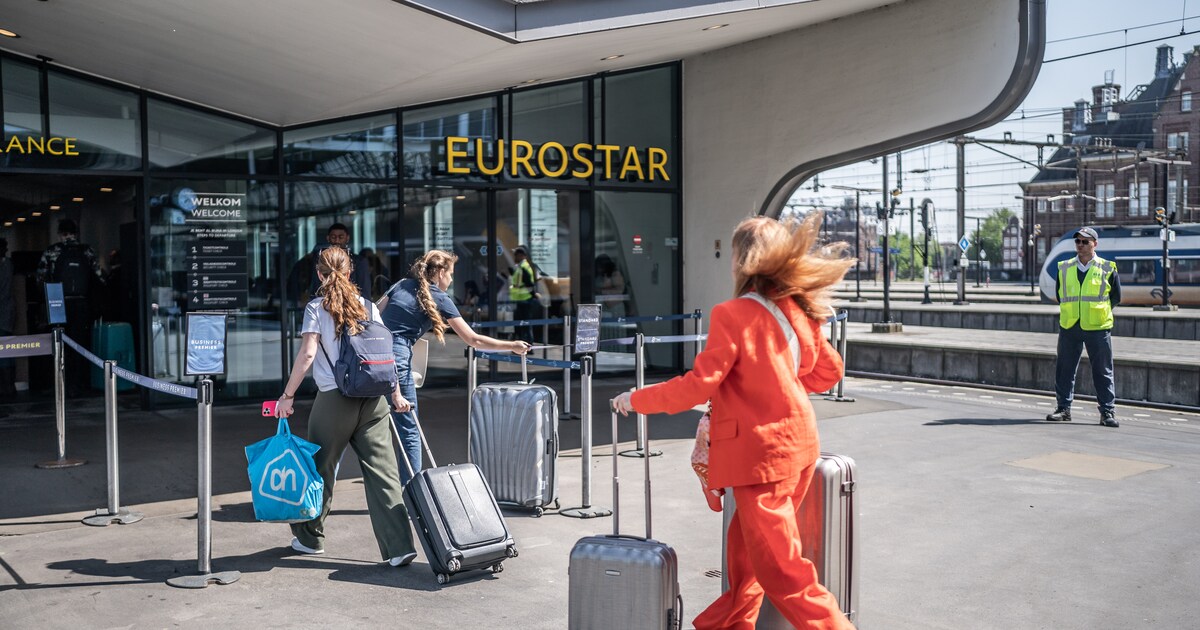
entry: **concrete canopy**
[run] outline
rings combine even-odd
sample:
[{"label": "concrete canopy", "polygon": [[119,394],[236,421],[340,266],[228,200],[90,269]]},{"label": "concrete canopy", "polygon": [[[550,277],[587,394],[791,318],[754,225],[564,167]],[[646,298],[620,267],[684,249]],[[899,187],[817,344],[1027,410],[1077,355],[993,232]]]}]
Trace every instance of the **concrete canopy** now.
[{"label": "concrete canopy", "polygon": [[[276,125],[290,125],[503,89],[530,81],[547,81],[671,61],[842,18],[888,4],[889,0],[841,0],[837,2],[681,2],[677,0],[600,3],[625,6],[625,13],[598,15],[584,3],[550,1],[519,7],[553,12],[528,31],[505,33],[483,27],[449,13],[457,3],[469,19],[466,5],[494,5],[512,15],[519,9],[506,1],[401,3],[393,0],[289,0],[285,3],[226,0],[124,0],[118,3],[83,0],[7,2],[0,26],[21,35],[16,39],[0,38],[0,48],[31,57],[42,56],[61,66]],[[719,24],[729,25],[714,31],[701,30]]]}]

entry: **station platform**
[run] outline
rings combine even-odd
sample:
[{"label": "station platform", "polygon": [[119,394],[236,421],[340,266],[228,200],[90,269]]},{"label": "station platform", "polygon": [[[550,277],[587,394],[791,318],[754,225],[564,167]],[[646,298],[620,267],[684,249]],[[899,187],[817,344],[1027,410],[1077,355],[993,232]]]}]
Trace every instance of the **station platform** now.
[{"label": "station platform", "polygon": [[[1200,415],[1120,406],[1118,429],[1102,428],[1091,404],[1076,403],[1074,423],[1043,422],[1054,401],[1049,396],[849,378],[844,392],[856,402],[835,402],[813,395],[824,449],[852,456],[858,463],[856,514],[861,556],[859,628],[890,630],[1051,628],[1055,629],[1191,628],[1200,614],[1195,525],[1200,519],[1195,483],[1200,477]],[[379,562],[354,458],[344,460],[323,556],[299,556],[290,551],[287,526],[253,522],[242,446],[272,434],[275,420],[259,417],[257,405],[217,406],[213,412],[214,474],[213,571],[240,571],[239,582],[181,591],[163,581],[196,570],[196,410],[120,411],[122,505],[147,515],[141,522],[93,529],[78,521],[106,502],[102,402],[91,398],[69,407],[68,455],[89,460],[84,467],[40,470],[32,464],[52,457],[55,445],[53,415],[42,408],[19,410],[0,420],[0,471],[6,483],[0,499],[0,626],[16,628],[135,627],[273,627],[564,628],[567,620],[568,553],[578,537],[611,531],[612,519],[573,520],[550,512],[541,518],[509,511],[508,522],[521,552],[501,574],[465,574],[440,587],[422,556],[408,569],[391,568]],[[707,509],[688,463],[698,411],[651,417],[652,446],[664,452],[653,460],[653,535],[678,549],[686,627],[720,590],[720,515]],[[463,461],[466,451],[466,391],[445,387],[420,392],[426,431],[440,462]],[[630,380],[602,379],[594,389],[593,504],[611,507],[609,398],[632,385]],[[580,421],[561,421],[560,494],[564,507],[578,504],[581,490]],[[622,525],[630,534],[642,532],[641,459],[621,458]],[[620,447],[629,449],[635,430],[632,418],[621,420]],[[311,399],[301,400],[292,430],[303,433]]]},{"label": "station platform", "polygon": [[[1057,333],[1059,329],[1059,307],[1053,304],[976,303],[957,305],[943,303],[925,304],[906,302],[891,302],[891,319],[908,325],[1005,331]],[[1114,322],[1113,335],[1149,339],[1173,339],[1191,341],[1200,340],[1200,309],[1182,309],[1174,311],[1155,311],[1148,307],[1138,306],[1119,306],[1114,309]],[[869,302],[850,302],[843,300],[836,302],[838,308],[848,310],[850,321],[872,323],[883,321],[883,303],[881,299]]]}]

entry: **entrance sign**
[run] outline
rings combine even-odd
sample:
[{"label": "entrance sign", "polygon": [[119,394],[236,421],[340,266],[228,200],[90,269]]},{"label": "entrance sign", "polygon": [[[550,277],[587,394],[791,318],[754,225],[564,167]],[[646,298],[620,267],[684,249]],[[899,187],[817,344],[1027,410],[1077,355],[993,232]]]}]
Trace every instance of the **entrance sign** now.
[{"label": "entrance sign", "polygon": [[238,193],[204,193],[181,187],[174,195],[174,201],[184,214],[184,222],[189,228],[190,241],[185,259],[187,302],[189,309],[220,309],[233,310],[245,308],[248,304],[248,284],[246,235],[246,195]]},{"label": "entrance sign", "polygon": [[601,313],[601,304],[579,304],[577,310],[575,348],[575,352],[582,353],[593,353],[597,351],[599,338]]},{"label": "entrance sign", "polygon": [[225,373],[225,357],[227,337],[225,313],[188,313],[186,317],[186,336],[187,344],[185,376],[221,375]]},{"label": "entrance sign", "polygon": [[587,179],[595,175],[602,180],[645,181],[671,181],[667,171],[668,155],[666,150],[658,147],[641,148],[632,146],[580,143],[569,146],[553,141],[538,145],[522,140],[489,139],[448,136],[439,148],[444,154],[445,174],[458,175],[495,176],[503,173],[511,177],[538,178],[566,178]]},{"label": "entrance sign", "polygon": [[62,283],[46,283],[45,287],[48,321],[51,324],[67,324],[67,318]]}]

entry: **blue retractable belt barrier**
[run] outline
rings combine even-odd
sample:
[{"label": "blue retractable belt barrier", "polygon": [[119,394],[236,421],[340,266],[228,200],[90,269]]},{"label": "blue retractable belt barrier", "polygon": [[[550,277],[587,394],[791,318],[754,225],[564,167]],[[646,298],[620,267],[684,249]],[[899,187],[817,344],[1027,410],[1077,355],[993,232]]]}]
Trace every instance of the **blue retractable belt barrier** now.
[{"label": "blue retractable belt barrier", "polygon": [[692,313],[688,314],[658,315],[617,317],[603,318],[599,321],[603,323],[628,323],[654,321],[667,321],[697,319],[701,317],[701,313]]},{"label": "blue retractable belt barrier", "polygon": [[[677,343],[700,341],[706,341],[708,334],[702,334],[700,335],[653,336],[645,335],[643,340],[643,344]],[[625,337],[623,338],[601,340],[598,344],[603,345],[607,344],[614,345],[634,345],[636,341],[636,337]]]},{"label": "blue retractable belt barrier", "polygon": [[518,326],[517,327],[539,325],[560,325],[564,322],[562,318],[548,318],[544,319],[522,320],[508,320],[498,321],[478,322],[470,323],[471,328],[476,329]]},{"label": "blue retractable belt barrier", "polygon": [[849,311],[843,310],[836,313],[836,315],[830,316],[826,318],[826,323],[832,323],[838,321],[845,320]]},{"label": "blue retractable belt barrier", "polygon": [[[113,372],[117,376],[135,384],[164,393],[186,398],[197,399],[197,389],[173,383],[158,380],[147,377],[114,365]],[[104,361],[77,343],[67,335],[62,334],[63,341],[88,361],[103,369]]]},{"label": "blue retractable belt barrier", "polygon": [[[525,361],[528,365],[532,365],[564,369],[569,369],[576,370],[580,369],[580,363],[577,361],[568,361],[541,359],[527,357]],[[521,364],[521,358],[516,355],[502,353],[476,352],[476,358],[494,361],[514,363]]]}]

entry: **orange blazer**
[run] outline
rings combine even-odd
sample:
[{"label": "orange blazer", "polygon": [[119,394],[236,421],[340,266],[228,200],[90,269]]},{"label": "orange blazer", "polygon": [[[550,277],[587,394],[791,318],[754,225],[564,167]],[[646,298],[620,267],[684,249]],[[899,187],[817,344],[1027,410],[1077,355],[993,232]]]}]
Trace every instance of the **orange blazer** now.
[{"label": "orange blazer", "polygon": [[679,413],[711,400],[709,467],[709,486],[715,488],[766,483],[795,476],[818,458],[820,447],[814,413],[807,393],[825,391],[838,382],[843,372],[843,361],[822,333],[822,322],[809,318],[790,297],[775,301],[794,327],[800,349],[799,369],[793,370],[791,354],[784,333],[771,313],[755,300],[739,298],[722,303],[713,308],[706,348],[696,357],[692,370],[680,376],[632,393],[632,407],[640,413]]}]

